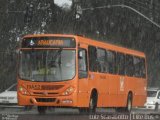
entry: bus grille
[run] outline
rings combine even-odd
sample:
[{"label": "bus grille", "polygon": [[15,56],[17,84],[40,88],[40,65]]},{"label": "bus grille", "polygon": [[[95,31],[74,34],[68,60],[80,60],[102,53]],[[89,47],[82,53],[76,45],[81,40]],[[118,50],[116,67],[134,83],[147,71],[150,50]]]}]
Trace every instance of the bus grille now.
[{"label": "bus grille", "polygon": [[[44,92],[33,92],[34,95],[44,95]],[[50,92],[46,94],[50,95],[57,95],[59,93]]]},{"label": "bus grille", "polygon": [[63,87],[63,85],[42,85],[41,88],[41,90],[57,90]]},{"label": "bus grille", "polygon": [[55,102],[56,99],[54,98],[36,98],[36,101],[39,102]]}]

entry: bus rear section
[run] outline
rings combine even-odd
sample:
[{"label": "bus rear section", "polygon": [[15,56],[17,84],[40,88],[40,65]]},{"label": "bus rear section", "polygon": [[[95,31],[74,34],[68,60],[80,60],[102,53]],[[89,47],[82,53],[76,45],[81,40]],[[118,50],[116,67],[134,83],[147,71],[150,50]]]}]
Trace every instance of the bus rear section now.
[{"label": "bus rear section", "polygon": [[[92,110],[90,111],[95,112],[97,107],[107,107],[116,108],[117,111],[125,111],[130,112],[133,106],[134,107],[139,107],[144,106],[146,99],[147,74],[147,71],[146,58],[144,53],[126,48],[98,41],[82,37],[78,37],[79,41],[79,50],[84,52],[87,51],[87,64],[88,76],[84,76],[81,78],[79,73],[78,83],[79,87],[78,89],[83,95],[83,100],[80,98],[77,99],[83,101],[88,105],[86,107],[82,108],[80,108],[82,112],[87,110],[91,108]],[[85,72],[85,70],[82,71]]]}]

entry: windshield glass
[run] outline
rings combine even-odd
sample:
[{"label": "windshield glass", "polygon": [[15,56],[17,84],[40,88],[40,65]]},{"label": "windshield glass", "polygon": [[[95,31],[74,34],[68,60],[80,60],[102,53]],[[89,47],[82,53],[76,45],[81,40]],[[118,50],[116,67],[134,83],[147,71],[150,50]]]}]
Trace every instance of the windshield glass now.
[{"label": "windshield glass", "polygon": [[75,50],[67,50],[58,49],[54,50],[29,50],[21,51],[20,54],[20,64],[19,75],[21,79],[29,80],[34,81],[60,81],[72,79],[75,75]]},{"label": "windshield glass", "polygon": [[157,91],[147,91],[147,97],[156,97]]}]

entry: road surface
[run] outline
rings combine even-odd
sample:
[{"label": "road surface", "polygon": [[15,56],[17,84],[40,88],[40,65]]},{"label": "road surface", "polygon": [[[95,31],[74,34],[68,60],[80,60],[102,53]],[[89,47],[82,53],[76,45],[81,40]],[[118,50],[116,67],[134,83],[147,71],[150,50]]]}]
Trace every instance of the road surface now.
[{"label": "road surface", "polygon": [[138,109],[134,108],[130,114],[126,113],[116,113],[114,109],[102,109],[98,108],[96,114],[89,115],[87,114],[79,114],[79,113],[78,109],[64,108],[59,108],[53,109],[51,108],[47,110],[45,115],[42,115],[38,114],[36,107],[31,108],[33,109],[27,110],[22,107],[6,107],[2,106],[1,108],[0,106],[0,120],[160,120],[160,111],[148,110],[142,109]]}]

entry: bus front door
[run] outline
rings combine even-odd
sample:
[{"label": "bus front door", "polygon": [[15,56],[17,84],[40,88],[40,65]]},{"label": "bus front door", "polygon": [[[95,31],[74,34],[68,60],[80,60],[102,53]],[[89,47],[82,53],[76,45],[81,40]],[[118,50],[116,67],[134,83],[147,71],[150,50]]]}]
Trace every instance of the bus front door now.
[{"label": "bus front door", "polygon": [[79,48],[78,53],[78,79],[79,77],[78,82],[78,106],[81,107],[87,107],[88,105],[89,98],[88,91],[88,69],[87,65],[88,67],[87,62],[87,50],[83,48]]}]

